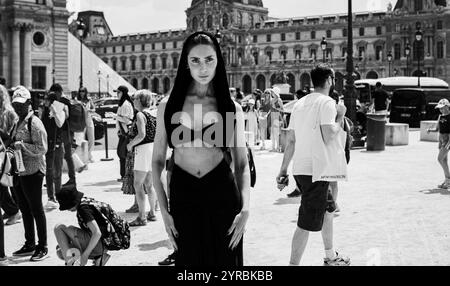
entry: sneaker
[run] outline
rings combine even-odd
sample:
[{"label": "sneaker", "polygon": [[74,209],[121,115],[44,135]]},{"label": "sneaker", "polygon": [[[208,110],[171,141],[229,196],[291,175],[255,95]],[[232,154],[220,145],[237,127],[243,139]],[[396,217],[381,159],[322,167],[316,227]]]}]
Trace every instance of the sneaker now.
[{"label": "sneaker", "polygon": [[326,258],[324,260],[324,266],[349,266],[350,264],[350,258],[344,256],[336,252],[336,255],[334,259],[330,259]]},{"label": "sneaker", "polygon": [[60,206],[59,205],[55,200],[48,200],[48,201],[44,208],[48,210],[51,210],[56,209]]},{"label": "sneaker", "polygon": [[287,197],[292,198],[299,197],[301,196],[301,192],[296,188],[294,191],[288,194],[287,193]]},{"label": "sneaker", "polygon": [[105,266],[110,258],[111,256],[109,254],[105,253],[103,255],[98,257],[94,259],[94,263],[93,266]]},{"label": "sneaker", "polygon": [[158,262],[159,265],[164,266],[168,266],[174,264],[175,264],[176,252],[174,252],[167,257],[167,258],[162,261]]},{"label": "sneaker", "polygon": [[17,251],[13,253],[13,257],[14,256],[22,257],[29,256],[33,255],[36,249],[36,246],[32,246],[24,245],[22,248]]},{"label": "sneaker", "polygon": [[36,247],[36,249],[32,256],[31,255],[30,261],[41,261],[47,258],[48,258],[48,248],[46,247]]},{"label": "sneaker", "polygon": [[8,218],[8,219],[5,224],[6,225],[13,225],[17,223],[20,223],[22,219],[22,216],[20,212],[18,212],[18,213]]},{"label": "sneaker", "polygon": [[61,186],[66,187],[72,185],[76,185],[76,182],[74,180],[70,180],[69,178],[69,180]]},{"label": "sneaker", "polygon": [[123,182],[125,180],[123,178],[119,178],[118,177],[117,182]]}]

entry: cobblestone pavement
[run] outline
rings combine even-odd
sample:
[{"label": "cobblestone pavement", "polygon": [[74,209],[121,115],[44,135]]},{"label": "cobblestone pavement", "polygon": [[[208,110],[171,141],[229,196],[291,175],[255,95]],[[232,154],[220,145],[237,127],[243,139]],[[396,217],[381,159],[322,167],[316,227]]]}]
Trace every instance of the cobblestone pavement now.
[{"label": "cobblestone pavement", "polygon": [[[450,265],[450,218],[449,214],[450,202],[450,191],[437,189],[436,186],[442,181],[443,175],[437,161],[437,143],[419,142],[419,131],[410,131],[410,142],[408,146],[388,147],[382,152],[368,152],[362,149],[352,151],[349,169],[350,180],[339,184],[339,193],[338,202],[341,209],[340,215],[335,218],[335,248],[352,259],[352,265]],[[256,151],[257,185],[251,192],[251,216],[248,222],[244,243],[245,266],[267,266],[288,265],[292,236],[296,226],[299,199],[289,199],[285,195],[293,190],[292,184],[282,192],[277,190],[274,180],[282,160],[282,154],[265,151]],[[119,165],[117,158],[111,162],[101,162],[100,158],[105,157],[104,151],[94,151],[96,162],[89,165],[89,170],[77,175],[80,190],[86,195],[111,204],[124,218],[130,221],[136,216],[123,213],[133,203],[133,197],[121,194],[121,185],[117,182]],[[157,213],[158,221],[150,223],[146,227],[131,228],[131,248],[125,251],[109,252],[112,256],[108,265],[141,266],[154,266],[172,251],[166,235],[160,213]],[[12,260],[11,265],[64,265],[55,255],[56,241],[53,234],[53,228],[56,223],[77,224],[74,213],[55,211],[47,212],[48,237],[50,257],[42,262],[32,263],[26,257]],[[320,233],[311,233],[301,265],[322,265],[324,252]],[[5,226],[6,251],[9,255],[23,245],[23,224]],[[42,202],[47,203],[45,194]],[[63,182],[68,178],[64,173]],[[109,154],[116,156],[114,151]]]}]

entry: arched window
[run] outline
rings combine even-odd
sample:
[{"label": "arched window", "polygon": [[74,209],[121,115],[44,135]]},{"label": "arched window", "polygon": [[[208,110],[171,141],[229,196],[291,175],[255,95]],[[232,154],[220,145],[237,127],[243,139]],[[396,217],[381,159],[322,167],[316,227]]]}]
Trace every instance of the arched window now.
[{"label": "arched window", "polygon": [[170,90],[170,79],[167,77],[165,77],[163,81],[163,88],[164,94],[167,94]]},{"label": "arched window", "polygon": [[192,29],[195,31],[197,31],[198,27],[198,21],[197,17],[194,17],[192,21]]},{"label": "arched window", "polygon": [[149,82],[147,78],[143,78],[145,79],[142,79],[142,86],[141,84],[142,89],[148,89]]},{"label": "arched window", "polygon": [[132,86],[137,89],[138,89],[138,80],[135,78],[133,78],[132,81]]},{"label": "arched window", "polygon": [[256,79],[257,83],[255,84],[257,84],[257,88],[261,90],[262,91],[264,91],[266,88],[266,80],[264,76],[264,75],[259,74],[261,75],[258,75]]},{"label": "arched window", "polygon": [[159,93],[159,82],[158,78],[155,77],[152,81],[152,92],[157,93]]},{"label": "arched window", "polygon": [[207,29],[212,29],[213,25],[213,17],[210,15],[208,15],[207,18]]},{"label": "arched window", "polygon": [[243,90],[244,94],[247,94],[252,92],[252,81],[250,76],[249,75],[245,75],[243,78]]},{"label": "arched window", "polygon": [[222,20],[222,24],[225,29],[228,29],[229,21],[228,14],[224,14]]}]

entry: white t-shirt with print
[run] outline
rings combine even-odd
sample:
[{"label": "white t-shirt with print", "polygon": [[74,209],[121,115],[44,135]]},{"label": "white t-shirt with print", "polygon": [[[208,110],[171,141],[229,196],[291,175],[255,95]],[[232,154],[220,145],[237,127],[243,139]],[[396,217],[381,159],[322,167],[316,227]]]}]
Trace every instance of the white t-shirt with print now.
[{"label": "white t-shirt with print", "polygon": [[[336,121],[337,111],[335,102],[331,97],[316,93],[312,93],[300,99],[294,106],[291,115],[288,129],[294,131],[295,135],[295,150],[293,158],[293,175],[303,175],[312,176],[312,143],[313,129],[319,117],[320,125],[333,125]],[[319,110],[320,115],[316,114],[316,108],[314,108],[314,104],[319,97],[326,97]]]}]

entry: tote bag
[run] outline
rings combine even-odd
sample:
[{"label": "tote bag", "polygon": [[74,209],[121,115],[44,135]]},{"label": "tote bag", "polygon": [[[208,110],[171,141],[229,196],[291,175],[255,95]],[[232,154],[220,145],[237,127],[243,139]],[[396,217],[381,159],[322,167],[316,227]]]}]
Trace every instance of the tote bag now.
[{"label": "tote bag", "polygon": [[325,145],[320,126],[320,108],[328,101],[328,97],[322,96],[317,99],[315,105],[317,117],[313,130],[312,145],[312,163],[313,175],[312,182],[321,181],[329,181],[327,182],[343,181],[347,181],[347,167],[344,147],[345,149],[346,132],[340,128],[339,132],[334,140]]}]

